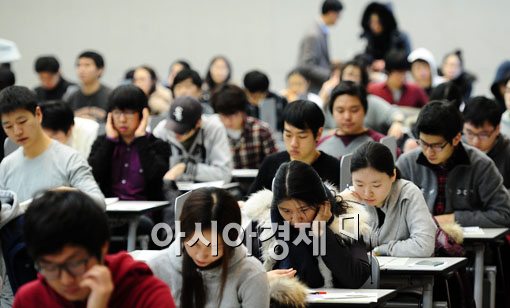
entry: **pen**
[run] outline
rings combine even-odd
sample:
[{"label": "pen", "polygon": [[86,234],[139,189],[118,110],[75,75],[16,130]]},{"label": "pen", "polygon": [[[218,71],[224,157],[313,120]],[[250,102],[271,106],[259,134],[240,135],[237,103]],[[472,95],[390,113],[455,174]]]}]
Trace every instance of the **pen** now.
[{"label": "pen", "polygon": [[327,294],[327,292],[325,291],[313,291],[315,292],[311,292],[308,294],[314,295]]}]

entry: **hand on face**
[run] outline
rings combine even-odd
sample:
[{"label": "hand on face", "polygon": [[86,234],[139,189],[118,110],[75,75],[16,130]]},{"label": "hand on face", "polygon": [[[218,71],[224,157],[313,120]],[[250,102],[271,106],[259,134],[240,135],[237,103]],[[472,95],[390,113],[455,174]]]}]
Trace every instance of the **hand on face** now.
[{"label": "hand on face", "polygon": [[105,127],[106,136],[111,139],[116,139],[119,137],[119,133],[118,132],[114,127],[113,123],[112,114],[110,111],[107,116],[107,121]]},{"label": "hand on face", "polygon": [[320,225],[321,222],[325,222],[327,223],[332,216],[331,208],[331,204],[327,201],[321,205],[320,206],[318,211],[314,220],[314,222],[312,222],[312,231],[315,235],[320,236],[323,234],[324,230]]},{"label": "hand on face", "polygon": [[144,108],[142,112],[142,118],[138,127],[135,132],[135,138],[145,136],[146,134],[146,130],[148,123],[149,116],[149,112],[148,108]]},{"label": "hand on face", "polygon": [[80,283],[80,287],[85,287],[89,288],[91,292],[88,297],[87,304],[87,308],[91,308],[108,307],[108,303],[111,295],[114,289],[114,285],[112,279],[111,274],[109,270],[106,266],[102,265],[94,265],[84,274],[82,279]]}]

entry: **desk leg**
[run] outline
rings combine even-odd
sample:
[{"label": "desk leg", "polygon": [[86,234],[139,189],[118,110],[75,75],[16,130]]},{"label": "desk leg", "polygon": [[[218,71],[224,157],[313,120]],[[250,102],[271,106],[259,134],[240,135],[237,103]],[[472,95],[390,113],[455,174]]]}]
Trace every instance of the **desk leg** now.
[{"label": "desk leg", "polygon": [[423,282],[424,282],[423,295],[423,308],[432,308],[433,306],[433,297],[434,277],[432,276],[426,276],[428,277],[424,277]]},{"label": "desk leg", "polygon": [[484,256],[485,244],[476,244],[474,247],[475,253],[474,276],[474,299],[477,307],[482,307],[483,301],[483,288],[484,266]]},{"label": "desk leg", "polygon": [[136,246],[136,237],[137,237],[136,233],[139,222],[139,217],[135,217],[137,218],[132,218],[129,223],[128,235],[127,242],[127,251],[134,251]]}]

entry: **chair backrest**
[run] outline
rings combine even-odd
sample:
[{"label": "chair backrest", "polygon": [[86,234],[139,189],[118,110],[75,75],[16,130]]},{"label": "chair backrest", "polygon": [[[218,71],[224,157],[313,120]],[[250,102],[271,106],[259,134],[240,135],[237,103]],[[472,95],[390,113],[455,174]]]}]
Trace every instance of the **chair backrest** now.
[{"label": "chair backrest", "polygon": [[380,269],[379,264],[376,257],[374,256],[370,253],[369,257],[371,264],[371,274],[370,276],[361,288],[366,289],[379,289],[380,285]]},{"label": "chair backrest", "polygon": [[184,202],[187,200],[190,195],[192,191],[191,190],[179,196],[175,199],[174,207],[175,219],[176,221],[180,219],[180,214],[181,214]]},{"label": "chair backrest", "polygon": [[380,143],[384,145],[389,148],[393,156],[393,160],[396,161],[397,157],[397,142],[394,136],[387,136],[382,138],[381,137]]},{"label": "chair backrest", "polygon": [[352,153],[350,153],[342,156],[340,164],[340,187],[339,185],[340,192],[344,190],[350,186],[352,182],[350,168],[352,156]]}]

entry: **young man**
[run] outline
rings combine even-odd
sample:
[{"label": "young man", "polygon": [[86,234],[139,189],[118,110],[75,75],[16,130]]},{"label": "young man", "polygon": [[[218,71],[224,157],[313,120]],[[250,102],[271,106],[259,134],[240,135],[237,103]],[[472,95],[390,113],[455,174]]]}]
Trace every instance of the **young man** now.
[{"label": "young man", "polygon": [[212,114],[214,113],[212,108],[207,101],[202,101],[202,87],[203,81],[200,76],[195,70],[189,69],[182,69],[175,77],[171,88],[173,95],[173,97],[176,98],[185,96],[189,96],[197,100],[202,104],[203,114]]},{"label": "young man", "polygon": [[369,84],[367,91],[371,94],[379,96],[390,103],[395,105],[407,107],[422,108],[428,101],[428,97],[422,89],[415,85],[406,82],[406,73],[409,69],[409,63],[404,52],[390,51],[387,55],[385,61],[385,69],[388,75],[387,80],[384,82]]},{"label": "young man", "polygon": [[456,221],[463,226],[496,227],[510,227],[510,196],[503,184],[503,179],[492,160],[477,149],[461,143],[461,134],[463,126],[462,116],[456,107],[446,101],[432,101],[421,110],[416,123],[415,131],[420,147],[410,152],[404,154],[397,160],[397,166],[401,172],[403,178],[411,180],[422,189],[430,211],[436,218],[439,223],[449,223]]},{"label": "young man", "polygon": [[196,99],[189,96],[176,97],[171,106],[168,119],[160,122],[154,130],[154,135],[170,144],[171,151],[170,158],[170,169],[164,176],[165,180],[174,181],[178,180],[204,182],[222,180],[226,182],[230,181],[233,162],[226,131],[223,125],[216,116],[202,116],[202,106]]},{"label": "young man", "polygon": [[100,136],[94,143],[89,159],[95,179],[106,197],[117,197],[122,200],[164,200],[162,189],[163,184],[162,180],[165,173],[169,169],[168,160],[170,153],[170,148],[168,144],[146,132],[148,117],[148,99],[142,90],[133,85],[122,85],[113,90],[109,98],[109,106],[106,127],[106,135]]},{"label": "young man", "polygon": [[318,93],[323,83],[329,78],[331,68],[328,46],[328,39],[330,28],[336,24],[344,7],[339,0],[325,0],[322,5],[321,10],[321,16],[311,28],[307,32],[301,41],[299,51],[297,66],[305,69],[311,82],[310,91],[314,93]]},{"label": "young man", "polygon": [[76,63],[78,76],[80,80],[80,90],[75,92],[69,97],[68,101],[74,111],[76,116],[92,119],[100,122],[104,122],[106,117],[107,103],[107,98],[111,91],[111,89],[99,82],[104,70],[104,61],[101,55],[93,51],[85,51],[79,55]]},{"label": "young man", "polygon": [[485,153],[493,160],[504,180],[504,185],[507,189],[510,188],[510,139],[500,133],[500,129],[501,115],[499,106],[495,101],[482,96],[478,96],[470,99],[466,105],[464,111],[464,124],[463,133],[465,142]]},{"label": "young man", "polygon": [[423,48],[419,48],[411,52],[408,57],[408,61],[411,65],[411,74],[415,82],[420,88],[424,90],[427,95],[430,96],[433,88],[446,81],[442,76],[438,76],[437,66],[434,57],[431,52],[427,49]]},{"label": "young man", "polygon": [[69,146],[79,152],[87,160],[93,143],[96,139],[100,125],[95,121],[83,118],[75,117],[69,104],[63,101],[49,101],[39,105],[43,114],[42,125],[44,131],[49,137]]},{"label": "young man", "polygon": [[45,189],[66,186],[77,188],[88,194],[104,208],[104,197],[93,178],[90,167],[84,158],[75,150],[52,139],[45,134],[42,128],[41,123],[43,117],[41,109],[37,105],[37,99],[34,93],[25,87],[12,86],[0,91],[0,117],[3,128],[9,138],[20,147],[4,159],[0,165],[0,189],[11,190],[17,194],[20,201],[31,199],[35,193]]},{"label": "young man", "polygon": [[350,81],[343,81],[337,87],[333,89],[330,100],[329,107],[337,126],[334,134],[325,137],[320,140],[317,148],[332,156],[340,159],[343,155],[351,153],[362,144],[368,141],[374,141],[379,142],[383,135],[371,129],[367,129],[364,125],[365,116],[368,108],[368,104],[365,90],[362,86]]},{"label": "young man", "polygon": [[36,59],[34,67],[41,84],[33,90],[36,92],[37,98],[41,101],[67,99],[69,95],[79,89],[76,85],[64,79],[60,71],[60,65],[57,59],[52,56],[42,56]]},{"label": "young man", "polygon": [[219,114],[220,119],[226,128],[231,150],[233,155],[234,168],[239,169],[258,169],[263,159],[268,155],[277,152],[270,128],[268,124],[247,115],[245,110],[248,103],[245,93],[242,89],[234,85],[225,85],[213,94],[211,98],[211,103],[215,112]]},{"label": "young man", "polygon": [[246,108],[248,115],[252,117],[257,118],[266,123],[268,123],[274,132],[283,132],[283,111],[287,103],[286,99],[270,91],[270,81],[266,74],[255,70],[247,73],[244,77],[243,82],[249,103]]},{"label": "young man", "polygon": [[170,291],[164,283],[154,276],[148,266],[144,263],[136,261],[125,252],[107,256],[109,241],[109,229],[107,217],[95,204],[93,200],[81,192],[73,190],[65,191],[48,191],[33,201],[26,212],[25,216],[24,235],[28,251],[35,262],[39,275],[38,279],[23,285],[16,294],[13,307],[97,307],[175,307]]},{"label": "young man", "polygon": [[284,112],[284,140],[286,151],[273,154],[265,158],[260,167],[259,172],[254,182],[250,188],[249,194],[253,193],[265,188],[271,190],[273,178],[281,164],[293,160],[298,160],[306,163],[310,165],[314,168],[324,181],[327,181],[339,187],[340,161],[334,157],[327,154],[321,151],[317,150],[316,146],[322,135],[324,122],[324,115],[321,109],[314,102],[303,100],[298,100],[286,106]]}]

